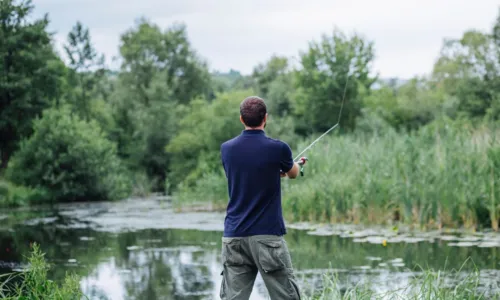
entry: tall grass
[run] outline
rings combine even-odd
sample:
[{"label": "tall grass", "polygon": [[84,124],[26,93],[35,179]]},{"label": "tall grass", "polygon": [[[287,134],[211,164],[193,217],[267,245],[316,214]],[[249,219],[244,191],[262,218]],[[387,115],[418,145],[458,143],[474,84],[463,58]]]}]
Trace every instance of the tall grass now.
[{"label": "tall grass", "polygon": [[412,224],[443,226],[461,226],[470,227],[485,226],[498,230],[499,206],[499,187],[494,184],[500,170],[497,166],[500,161],[500,145],[497,131],[487,127],[473,128],[466,125],[461,126],[436,123],[426,127],[415,133],[404,134],[387,131],[381,134],[366,135],[361,133],[333,138],[310,152],[310,161],[307,177],[288,183],[284,199],[287,217],[293,221],[348,222],[382,223],[400,221]]},{"label": "tall grass", "polygon": [[464,274],[458,271],[447,274],[443,272],[439,271],[426,270],[411,280],[408,285],[402,288],[398,288],[385,292],[376,292],[371,289],[369,285],[364,286],[360,285],[350,288],[343,288],[337,279],[336,275],[332,272],[323,275],[323,288],[318,291],[305,291],[307,295],[303,298],[307,300],[371,300],[375,299],[394,300],[444,300],[467,299],[500,299],[500,292],[495,290],[486,292],[481,290],[479,272],[473,272]]},{"label": "tall grass", "polygon": [[[308,152],[309,161],[305,169],[305,176],[294,180],[283,179],[284,214],[289,221],[376,223],[386,223],[401,222],[431,227],[488,227],[497,230],[500,216],[500,185],[494,180],[500,176],[500,145],[499,132],[493,127],[484,126],[474,127],[468,124],[454,124],[442,121],[434,123],[412,133],[398,133],[392,130],[385,130],[371,133],[357,132],[353,134],[326,137]],[[175,196],[178,204],[183,205],[192,201],[212,202],[222,207],[227,201],[226,183],[222,172],[207,174],[199,180],[195,188],[183,188]]]},{"label": "tall grass", "polygon": [[50,267],[44,258],[44,255],[37,244],[33,244],[33,248],[29,260],[29,268],[25,271],[21,273],[4,275],[0,276],[0,299],[13,300],[36,299],[73,300],[79,300],[85,297],[82,292],[79,285],[79,279],[73,275],[67,275],[62,285],[59,285],[55,282],[48,279],[47,272]]}]

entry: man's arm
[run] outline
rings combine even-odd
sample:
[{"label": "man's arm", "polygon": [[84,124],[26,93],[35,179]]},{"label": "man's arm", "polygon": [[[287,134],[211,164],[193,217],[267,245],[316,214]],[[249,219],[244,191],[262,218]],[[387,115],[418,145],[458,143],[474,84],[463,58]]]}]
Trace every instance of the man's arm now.
[{"label": "man's arm", "polygon": [[291,170],[285,173],[289,178],[294,179],[298,176],[300,168],[298,164],[299,163],[294,162],[294,164]]},{"label": "man's arm", "polygon": [[287,176],[292,179],[296,178],[298,176],[300,169],[299,164],[293,161],[292,152],[289,146],[285,143],[283,143],[282,146],[281,171],[282,169],[281,177],[283,177]]}]

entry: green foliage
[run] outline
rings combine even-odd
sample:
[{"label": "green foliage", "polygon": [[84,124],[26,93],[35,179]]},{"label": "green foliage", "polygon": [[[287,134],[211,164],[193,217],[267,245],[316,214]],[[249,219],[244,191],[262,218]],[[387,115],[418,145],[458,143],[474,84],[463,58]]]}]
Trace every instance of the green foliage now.
[{"label": "green foliage", "polygon": [[211,74],[211,78],[213,93],[219,93],[232,91],[237,90],[245,90],[255,88],[255,81],[253,77],[249,76],[244,76],[238,71],[232,69],[227,73],[215,72]]},{"label": "green foliage", "polygon": [[44,190],[38,189],[33,189],[26,187],[21,186],[17,186],[11,183],[1,180],[0,181],[0,207],[15,207],[27,205],[33,203],[39,202],[46,198],[46,194]]},{"label": "green foliage", "polygon": [[[458,111],[461,117],[472,118],[484,117],[493,105],[498,96],[500,89],[500,48],[495,43],[494,39],[491,35],[474,30],[470,30],[465,32],[461,39],[449,39],[445,41],[441,51],[441,55],[435,65],[433,73],[434,80],[443,87],[447,94],[457,98],[458,102]],[[499,118],[494,114],[493,119]]]},{"label": "green foliage", "polygon": [[119,156],[125,160],[129,169],[136,173],[147,175],[152,190],[159,191],[164,191],[164,183],[170,167],[170,158],[165,148],[177,130],[177,123],[183,115],[184,105],[188,105],[191,100],[201,97],[211,98],[210,76],[205,62],[200,59],[192,48],[187,38],[185,26],[181,25],[175,25],[163,31],[157,26],[142,18],[135,27],[125,32],[121,37],[120,53],[123,57],[122,71],[119,75],[114,91],[110,96],[110,102],[114,123],[114,127],[109,133],[110,138],[116,142]]},{"label": "green foliage", "polygon": [[[445,94],[444,89],[438,89],[429,80],[422,78],[414,78],[397,88],[386,85],[382,85],[380,89],[374,90],[371,94],[364,98],[363,105],[363,109],[365,114],[373,113],[377,114],[392,126],[397,129],[408,130],[414,130],[419,128],[444,115],[449,116],[454,116],[456,111],[456,104],[453,98]],[[364,115],[358,119],[364,119]]]},{"label": "green foliage", "polygon": [[[485,227],[497,229],[500,215],[500,190],[494,179],[497,175],[498,150],[500,146],[496,126],[473,129],[469,123],[453,123],[449,121],[436,121],[413,133],[398,133],[393,130],[379,130],[368,133],[359,130],[353,135],[326,138],[308,153],[309,162],[305,169],[305,176],[294,180],[283,180],[283,204],[285,217],[290,221],[373,223],[405,222],[409,224],[435,227],[448,226],[452,227],[461,226],[478,228]],[[208,201],[219,206],[227,201],[226,181],[222,171],[204,175],[186,194],[192,199]],[[209,190],[210,196],[204,197]]]},{"label": "green foliage", "polygon": [[154,108],[144,109],[138,117],[137,137],[133,142],[135,146],[134,151],[131,157],[132,161],[138,162],[138,170],[144,170],[152,185],[152,189],[157,191],[164,189],[164,184],[167,174],[166,172],[170,164],[171,159],[169,153],[165,152],[165,148],[175,134],[178,118],[177,113],[181,109],[173,104],[168,102],[156,104]]},{"label": "green foliage", "polygon": [[293,112],[292,105],[292,99],[295,89],[293,79],[293,75],[290,71],[288,59],[285,57],[273,56],[264,64],[260,64],[254,68],[252,76],[256,82],[256,89],[259,96],[266,99],[266,104],[269,113],[280,117],[289,115]]},{"label": "green foliage", "polygon": [[67,94],[68,102],[74,106],[76,112],[80,114],[84,119],[89,120],[91,117],[91,102],[96,98],[103,89],[98,86],[106,81],[104,79],[105,74],[104,61],[104,56],[99,56],[93,46],[91,40],[89,29],[84,27],[81,22],[77,22],[68,36],[68,44],[63,46],[70,62],[69,65],[70,69],[68,73],[68,82],[72,87]]},{"label": "green foliage", "polygon": [[137,173],[145,174],[151,182],[151,190],[162,191],[169,166],[170,159],[165,147],[177,131],[177,123],[183,115],[184,106],[177,104],[173,98],[172,92],[168,87],[163,85],[159,78],[155,78],[148,89],[143,91],[150,99],[147,106],[135,99],[133,92],[122,82],[117,83],[117,91],[111,95],[109,107],[112,118],[108,121],[113,122],[113,127],[108,127],[110,139],[116,142],[118,154],[126,163],[129,169]]},{"label": "green foliage", "polygon": [[260,96],[267,98],[270,88],[270,84],[280,77],[285,75],[289,73],[288,66],[288,60],[286,57],[282,57],[274,55],[264,64],[260,64],[255,67],[253,71],[252,77],[256,80],[257,91]]},{"label": "green foliage", "polygon": [[293,116],[293,96],[295,91],[294,87],[293,78],[292,74],[287,74],[277,78],[277,79],[270,83],[269,87],[269,91],[266,100],[266,104],[269,113],[280,117],[289,116]]},{"label": "green foliage", "polygon": [[237,91],[220,94],[209,104],[202,100],[197,100],[192,102],[185,117],[179,123],[179,130],[175,137],[172,139],[166,149],[172,157],[170,168],[170,182],[175,185],[185,180],[185,184],[189,186],[193,184],[202,174],[216,169],[220,167],[220,163],[219,152],[221,143],[232,138],[240,133],[244,128],[239,119],[239,106],[242,100],[249,95],[250,91]]},{"label": "green foliage", "polygon": [[63,201],[90,200],[99,200],[103,199],[114,200],[128,196],[129,184],[125,171],[121,166],[116,154],[115,146],[107,139],[95,121],[88,122],[71,113],[65,106],[60,109],[51,109],[46,111],[41,119],[35,121],[33,136],[23,142],[19,151],[14,155],[7,170],[7,178],[17,184],[48,190],[50,196],[47,200]]},{"label": "green foliage", "polygon": [[[56,282],[48,278],[47,274],[50,269],[50,265],[45,261],[44,256],[37,243],[32,245],[32,249],[30,257],[28,258],[30,267],[23,273],[13,275],[9,274],[9,278],[0,285],[0,298],[7,300],[44,299],[65,300],[78,300],[84,298],[88,298],[81,291],[78,277],[72,274],[66,274],[63,284],[59,286]],[[12,280],[14,283],[10,284]]]},{"label": "green foliage", "polygon": [[487,183],[491,182],[488,152],[500,146],[495,138],[499,132],[494,128],[472,129],[469,124],[456,124],[440,121],[429,125],[414,133],[381,132],[371,135],[361,133],[351,136],[337,137],[310,152],[309,179],[293,181],[284,193],[285,210],[289,219],[296,221],[302,220],[335,222],[345,221],[359,223],[381,223],[399,221],[415,224],[437,226],[495,227],[492,223],[495,219],[488,217],[488,211],[496,212],[497,198],[489,195],[492,189]]},{"label": "green foliage", "polygon": [[47,15],[43,19],[29,20],[29,15],[34,11],[30,0],[20,2],[12,0],[1,0],[0,5],[0,62],[0,107],[0,140],[1,168],[5,167],[11,155],[17,148],[20,140],[29,136],[32,132],[32,120],[41,114],[42,110],[50,106],[53,100],[58,100],[61,94],[62,78],[64,71],[64,63],[55,55],[51,42],[51,37],[47,31],[48,21]]},{"label": "green foliage", "polygon": [[425,270],[411,279],[407,285],[401,288],[395,288],[387,292],[376,292],[371,289],[368,283],[366,286],[359,284],[352,288],[343,289],[337,278],[337,274],[332,271],[323,274],[323,286],[321,290],[317,291],[306,291],[308,295],[303,298],[309,300],[343,300],[354,299],[358,300],[385,299],[431,300],[474,299],[500,299],[500,293],[495,292],[490,295],[484,293],[480,288],[480,278],[478,270],[465,274],[461,274],[461,270],[455,270],[448,272],[431,270]]},{"label": "green foliage", "polygon": [[[308,44],[307,50],[299,53],[300,67],[293,70],[287,57],[275,55],[255,67],[251,75],[243,75],[235,70],[210,73],[207,62],[199,56],[189,41],[186,26],[178,23],[164,29],[144,18],[140,19],[120,36],[121,70],[107,71],[104,59],[94,48],[89,29],[78,21],[67,36],[65,50],[69,63],[65,67],[52,48],[47,17],[28,22],[33,9],[30,1],[7,0],[0,3],[0,55],[0,78],[0,149],[2,170],[9,164],[6,176],[10,181],[0,187],[2,205],[21,205],[39,201],[70,201],[84,199],[115,199],[127,196],[131,189],[142,196],[151,191],[175,191],[184,204],[188,197],[224,204],[227,196],[219,154],[221,143],[237,135],[243,128],[238,119],[240,101],[251,94],[258,95],[266,100],[269,116],[266,134],[285,141],[294,149],[300,149],[336,122],[345,90],[346,100],[339,129],[330,135],[349,134],[326,139],[312,151],[311,176],[315,180],[303,188],[304,181],[285,182],[285,210],[289,218],[323,221],[370,219],[378,222],[391,216],[369,216],[370,207],[383,209],[405,221],[424,224],[439,219],[442,224],[469,224],[498,227],[496,171],[497,149],[495,124],[500,118],[500,13],[490,32],[470,30],[457,39],[445,40],[431,76],[412,79],[398,86],[395,79],[374,89],[376,78],[371,71],[375,50],[374,43],[357,34],[349,36],[337,29]],[[457,178],[468,185],[453,192]],[[314,161],[319,162],[322,172],[314,173]],[[491,142],[471,143],[478,136]],[[434,170],[423,165],[443,167]],[[45,111],[44,117],[34,122]]]},{"label": "green foliage", "polygon": [[138,100],[148,106],[151,100],[146,92],[158,75],[164,85],[168,86],[172,93],[174,99],[180,103],[186,104],[197,96],[210,96],[210,78],[206,62],[200,59],[189,43],[185,25],[177,24],[169,28],[164,32],[157,26],[144,19],[140,19],[134,28],[127,31],[121,36],[120,52],[124,60],[122,67],[124,81],[132,87]]},{"label": "green foliage", "polygon": [[295,97],[296,105],[295,113],[299,117],[297,127],[298,131],[304,134],[325,131],[336,122],[345,90],[346,102],[343,111],[343,128],[354,129],[356,119],[361,113],[360,89],[369,90],[375,79],[370,76],[371,63],[374,57],[373,43],[365,40],[357,34],[349,38],[336,29],[331,36],[323,35],[320,42],[311,42],[308,50],[300,55],[302,68],[296,72],[296,83],[298,87],[298,92]]}]

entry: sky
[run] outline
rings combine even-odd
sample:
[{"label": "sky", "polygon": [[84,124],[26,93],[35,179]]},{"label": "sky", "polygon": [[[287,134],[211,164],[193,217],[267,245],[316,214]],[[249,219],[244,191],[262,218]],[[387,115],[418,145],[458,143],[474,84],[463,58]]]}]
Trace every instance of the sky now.
[{"label": "sky", "polygon": [[460,38],[464,31],[473,29],[490,32],[500,8],[499,0],[308,0],[174,0],[33,0],[36,17],[48,13],[51,21],[49,28],[55,35],[57,49],[62,53],[62,45],[73,25],[79,20],[90,29],[91,37],[97,50],[105,55],[109,66],[116,67],[111,58],[118,55],[119,36],[133,26],[138,18],[145,17],[163,28],[179,23],[185,23],[191,44],[200,56],[207,60],[212,71],[228,72],[232,68],[248,75],[257,64],[266,62],[273,54],[294,57],[306,50],[310,41],[319,41],[323,34],[331,34],[336,27],[348,34],[355,32],[374,42],[375,56],[373,71],[383,77],[409,78],[429,73],[439,54],[444,38]]}]

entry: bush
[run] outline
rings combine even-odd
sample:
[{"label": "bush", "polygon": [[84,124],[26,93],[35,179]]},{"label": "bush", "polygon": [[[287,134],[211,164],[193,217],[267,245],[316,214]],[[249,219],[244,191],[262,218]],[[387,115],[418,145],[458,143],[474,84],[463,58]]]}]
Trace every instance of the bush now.
[{"label": "bush", "polygon": [[31,203],[35,203],[46,197],[46,191],[41,189],[33,189],[26,187],[21,186],[17,186],[8,182],[0,180],[0,207],[17,207],[25,205]]},{"label": "bush", "polygon": [[95,121],[86,122],[65,108],[53,109],[45,111],[42,117],[34,122],[34,133],[28,140],[24,140],[10,162],[6,174],[7,178],[16,184],[48,191],[47,196],[44,200],[62,201],[95,200],[118,199],[127,196],[130,191],[130,181],[116,154],[115,144],[106,139],[102,131]]},{"label": "bush", "polygon": [[73,275],[66,275],[64,283],[60,286],[53,281],[47,278],[47,273],[50,267],[45,260],[43,254],[40,250],[38,244],[33,244],[33,249],[29,258],[29,269],[25,272],[16,275],[8,274],[0,277],[10,277],[0,284],[0,298],[7,300],[42,299],[65,300],[69,300],[73,299],[78,300],[84,297],[79,285],[79,279]]},{"label": "bush", "polygon": [[205,174],[220,168],[220,147],[221,143],[241,133],[244,128],[239,119],[239,106],[242,100],[252,94],[251,90],[244,90],[220,94],[209,104],[202,100],[193,100],[189,108],[189,111],[179,123],[179,129],[177,134],[166,147],[166,151],[171,155],[171,161],[169,179],[172,185],[176,187],[181,183],[189,186],[193,186],[197,179]]},{"label": "bush", "polygon": [[[168,184],[175,188],[182,188],[186,190],[196,185],[196,181],[203,177],[206,182],[211,175],[206,175],[221,171],[220,148],[222,143],[240,134],[244,128],[239,119],[239,104],[247,97],[254,93],[250,90],[237,90],[231,92],[218,94],[216,98],[208,105],[204,100],[193,101],[186,116],[179,123],[179,131],[166,147],[166,151],[172,156]],[[293,148],[298,138],[293,132],[294,119],[289,115],[280,116],[276,113],[269,116],[268,125],[265,130],[267,135],[274,138],[281,137]]]}]

